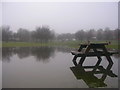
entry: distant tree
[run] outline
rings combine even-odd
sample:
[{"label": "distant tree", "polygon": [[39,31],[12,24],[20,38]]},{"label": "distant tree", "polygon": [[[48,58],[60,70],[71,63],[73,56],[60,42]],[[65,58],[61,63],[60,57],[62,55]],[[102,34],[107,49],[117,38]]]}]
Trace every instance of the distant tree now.
[{"label": "distant tree", "polygon": [[13,35],[13,41],[18,41],[18,38],[17,33],[14,32]]},{"label": "distant tree", "polygon": [[103,29],[99,29],[97,32],[96,38],[98,39],[96,40],[103,40]]},{"label": "distant tree", "polygon": [[115,29],[113,32],[113,38],[114,40],[118,40],[120,33],[119,34],[119,29]]},{"label": "distant tree", "polygon": [[37,33],[36,31],[31,31],[31,41],[36,42],[37,40],[37,35],[36,37]]},{"label": "distant tree", "polygon": [[57,40],[63,41],[64,40],[63,35],[64,34],[60,34],[57,36]]},{"label": "distant tree", "polygon": [[11,30],[10,32],[10,27],[8,26],[2,26],[2,41],[11,41],[12,39],[13,32]]},{"label": "distant tree", "polygon": [[110,28],[105,28],[104,33],[104,40],[113,40],[113,30],[108,29]]},{"label": "distant tree", "polygon": [[117,29],[118,33],[118,41],[120,41],[120,29]]},{"label": "distant tree", "polygon": [[89,32],[88,30],[86,34],[88,35],[86,35],[87,39],[88,40],[92,40],[95,35],[94,34],[95,30],[94,29],[90,29]]},{"label": "distant tree", "polygon": [[18,38],[18,40],[23,42],[26,41],[24,42],[29,41],[30,41],[30,32],[26,29],[20,28],[17,32],[16,38]]},{"label": "distant tree", "polygon": [[80,41],[85,40],[85,31],[84,30],[80,30],[76,32],[75,35],[76,40],[82,40]]},{"label": "distant tree", "polygon": [[65,33],[63,34],[59,34],[57,37],[58,40],[64,41],[68,41],[73,40],[74,36],[74,34],[69,33]]},{"label": "distant tree", "polygon": [[48,41],[53,39],[54,38],[54,34],[50,29],[48,26],[44,26],[36,28],[36,30],[33,34],[33,35],[37,40],[38,41],[44,42],[48,42]]}]

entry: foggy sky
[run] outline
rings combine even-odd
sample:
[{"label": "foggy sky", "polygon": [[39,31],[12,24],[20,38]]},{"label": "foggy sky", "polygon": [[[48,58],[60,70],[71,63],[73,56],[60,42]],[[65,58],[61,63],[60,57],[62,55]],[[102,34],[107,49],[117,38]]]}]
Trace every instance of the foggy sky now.
[{"label": "foggy sky", "polygon": [[35,30],[36,27],[43,25],[47,25],[57,33],[74,33],[79,30],[81,29],[88,30],[93,28],[96,29],[109,27],[110,29],[114,29],[118,28],[118,3],[116,2],[75,2],[3,2],[2,5],[2,21],[3,25],[10,25],[11,29],[11,30],[16,31],[20,28],[25,28],[31,30]]}]

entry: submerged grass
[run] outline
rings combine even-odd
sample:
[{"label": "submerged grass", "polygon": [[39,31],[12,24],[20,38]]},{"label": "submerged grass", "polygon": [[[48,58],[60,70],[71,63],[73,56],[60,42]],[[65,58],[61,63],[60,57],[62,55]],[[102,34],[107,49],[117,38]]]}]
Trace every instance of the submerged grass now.
[{"label": "submerged grass", "polygon": [[[80,44],[80,43],[84,43],[86,42],[76,41],[64,41],[62,42],[52,42],[42,43],[36,42],[38,43],[34,42],[4,42],[2,43],[2,47],[34,47],[47,46],[66,46],[72,48],[79,48]],[[117,41],[112,41],[111,44],[105,46],[107,47],[107,48],[118,49],[118,45]],[[93,43],[101,43],[105,41],[103,41],[96,41]]]}]

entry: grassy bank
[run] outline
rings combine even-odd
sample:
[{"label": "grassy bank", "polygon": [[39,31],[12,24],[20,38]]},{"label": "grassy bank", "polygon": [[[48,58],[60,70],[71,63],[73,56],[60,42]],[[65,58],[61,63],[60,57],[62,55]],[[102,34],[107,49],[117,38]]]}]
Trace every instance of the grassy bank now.
[{"label": "grassy bank", "polygon": [[[32,47],[45,46],[66,46],[72,48],[78,48],[80,43],[84,43],[86,42],[74,41],[65,41],[67,42],[63,41],[65,42],[54,42],[42,43],[38,43],[34,42],[36,43],[32,42],[4,42],[2,43],[2,47]],[[118,43],[114,41],[112,43],[106,46],[108,48],[117,49],[118,47]],[[103,43],[101,42],[94,42],[97,43]]]}]

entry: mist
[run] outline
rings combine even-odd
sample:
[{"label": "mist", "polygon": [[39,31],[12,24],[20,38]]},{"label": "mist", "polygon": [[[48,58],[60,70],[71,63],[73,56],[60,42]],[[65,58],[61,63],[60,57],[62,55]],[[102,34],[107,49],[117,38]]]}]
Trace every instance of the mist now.
[{"label": "mist", "polygon": [[111,29],[116,29],[118,26],[118,3],[116,2],[3,2],[2,5],[2,24],[5,25],[9,25],[12,31],[17,32],[18,29],[21,28],[25,28],[32,31],[33,30],[40,26],[45,25],[47,25],[57,33],[74,33],[79,30],[82,29],[87,30],[92,29],[96,29],[96,30],[101,28],[104,29],[107,27],[108,27]]}]

